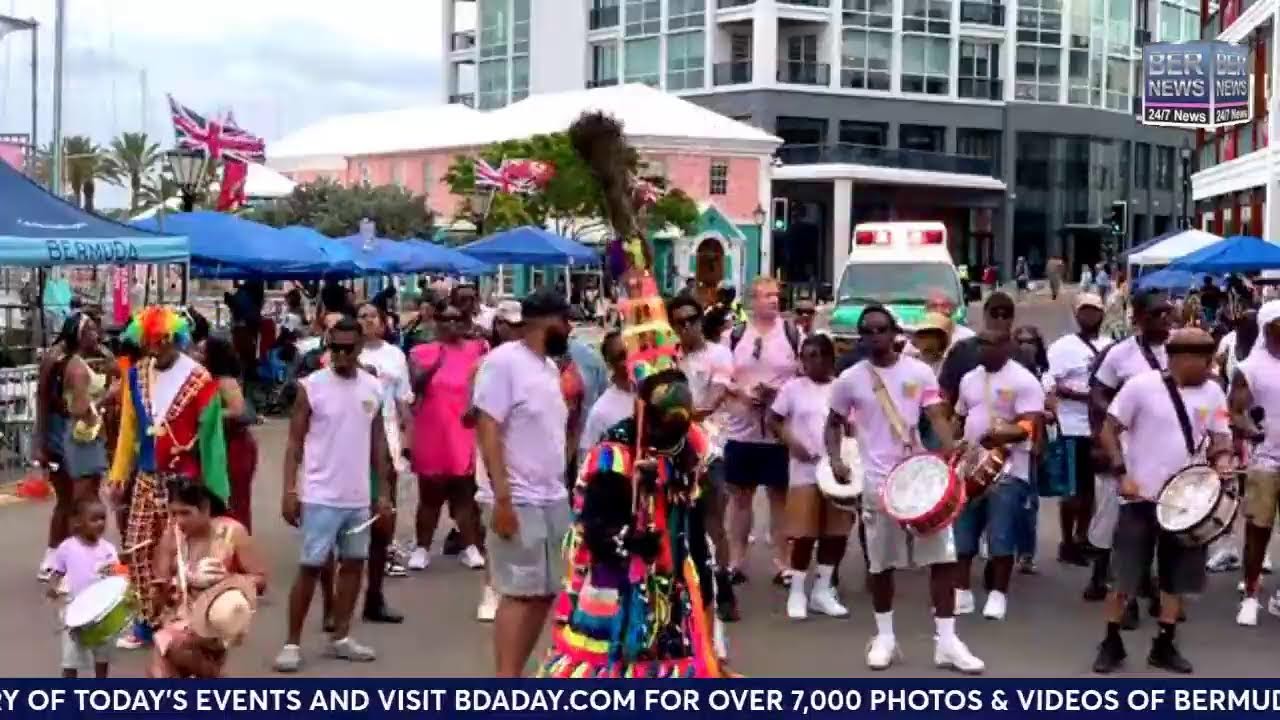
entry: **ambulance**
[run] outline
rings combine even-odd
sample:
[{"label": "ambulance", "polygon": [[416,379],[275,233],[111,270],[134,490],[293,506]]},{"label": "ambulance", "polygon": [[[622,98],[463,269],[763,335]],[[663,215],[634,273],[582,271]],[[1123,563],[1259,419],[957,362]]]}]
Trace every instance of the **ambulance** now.
[{"label": "ambulance", "polygon": [[952,320],[959,325],[965,322],[967,310],[958,271],[950,255],[947,229],[942,222],[877,222],[856,225],[852,234],[850,251],[835,292],[836,305],[831,320],[831,332],[839,345],[846,346],[855,339],[858,319],[866,305],[877,304],[886,306],[904,330],[909,331],[922,320],[927,302],[933,298],[947,298],[955,309]]}]

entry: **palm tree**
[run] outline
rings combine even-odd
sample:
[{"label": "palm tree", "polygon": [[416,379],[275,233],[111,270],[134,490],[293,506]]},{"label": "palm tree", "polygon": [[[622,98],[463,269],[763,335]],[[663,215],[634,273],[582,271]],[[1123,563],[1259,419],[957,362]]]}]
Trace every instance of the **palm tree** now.
[{"label": "palm tree", "polygon": [[148,177],[140,188],[136,196],[137,200],[131,214],[135,214],[139,211],[159,206],[179,196],[179,189],[176,182],[168,172],[160,172]]},{"label": "palm tree", "polygon": [[69,136],[64,139],[64,154],[65,182],[69,184],[76,201],[83,209],[93,213],[97,179],[106,178],[103,149],[86,136]]},{"label": "palm tree", "polygon": [[103,160],[103,168],[104,178],[116,185],[123,186],[127,181],[130,192],[130,214],[136,213],[142,200],[143,181],[152,174],[152,170],[161,162],[161,155],[158,143],[151,142],[145,133],[125,132],[111,141],[108,154]]}]

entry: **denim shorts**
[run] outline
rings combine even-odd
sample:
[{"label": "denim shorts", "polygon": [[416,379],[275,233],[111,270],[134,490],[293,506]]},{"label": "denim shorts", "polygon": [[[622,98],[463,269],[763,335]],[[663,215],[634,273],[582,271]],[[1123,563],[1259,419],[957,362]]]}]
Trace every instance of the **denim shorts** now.
[{"label": "denim shorts", "polygon": [[326,565],[335,550],[340,560],[363,560],[367,558],[371,532],[368,526],[355,533],[349,533],[350,530],[368,521],[371,516],[370,508],[343,508],[311,503],[303,503],[301,513],[302,547],[300,563],[306,567],[320,567]]},{"label": "denim shorts", "polygon": [[1012,556],[1016,550],[1017,533],[1028,495],[1036,491],[1029,482],[1014,478],[1004,478],[988,489],[978,498],[970,500],[954,524],[955,543],[958,556],[975,556],[978,552],[979,542],[985,530],[987,534],[989,552],[992,557]]}]

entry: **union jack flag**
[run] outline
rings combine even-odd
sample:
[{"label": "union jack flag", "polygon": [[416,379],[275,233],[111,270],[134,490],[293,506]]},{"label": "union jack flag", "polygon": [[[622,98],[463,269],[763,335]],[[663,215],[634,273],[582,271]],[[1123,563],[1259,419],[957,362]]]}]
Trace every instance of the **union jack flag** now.
[{"label": "union jack flag", "polygon": [[265,141],[239,127],[230,115],[223,120],[211,120],[178,103],[170,95],[169,100],[177,145],[184,149],[202,151],[210,160],[225,159],[243,162],[262,162],[265,158]]}]

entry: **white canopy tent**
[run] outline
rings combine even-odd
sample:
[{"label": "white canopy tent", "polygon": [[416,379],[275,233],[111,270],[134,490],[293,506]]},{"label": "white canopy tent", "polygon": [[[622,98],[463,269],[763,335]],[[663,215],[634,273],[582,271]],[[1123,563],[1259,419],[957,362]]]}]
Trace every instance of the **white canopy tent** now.
[{"label": "white canopy tent", "polygon": [[1185,256],[1222,240],[1219,236],[1196,229],[1189,229],[1175,234],[1127,257],[1127,261],[1130,266],[1161,266],[1168,265]]}]

